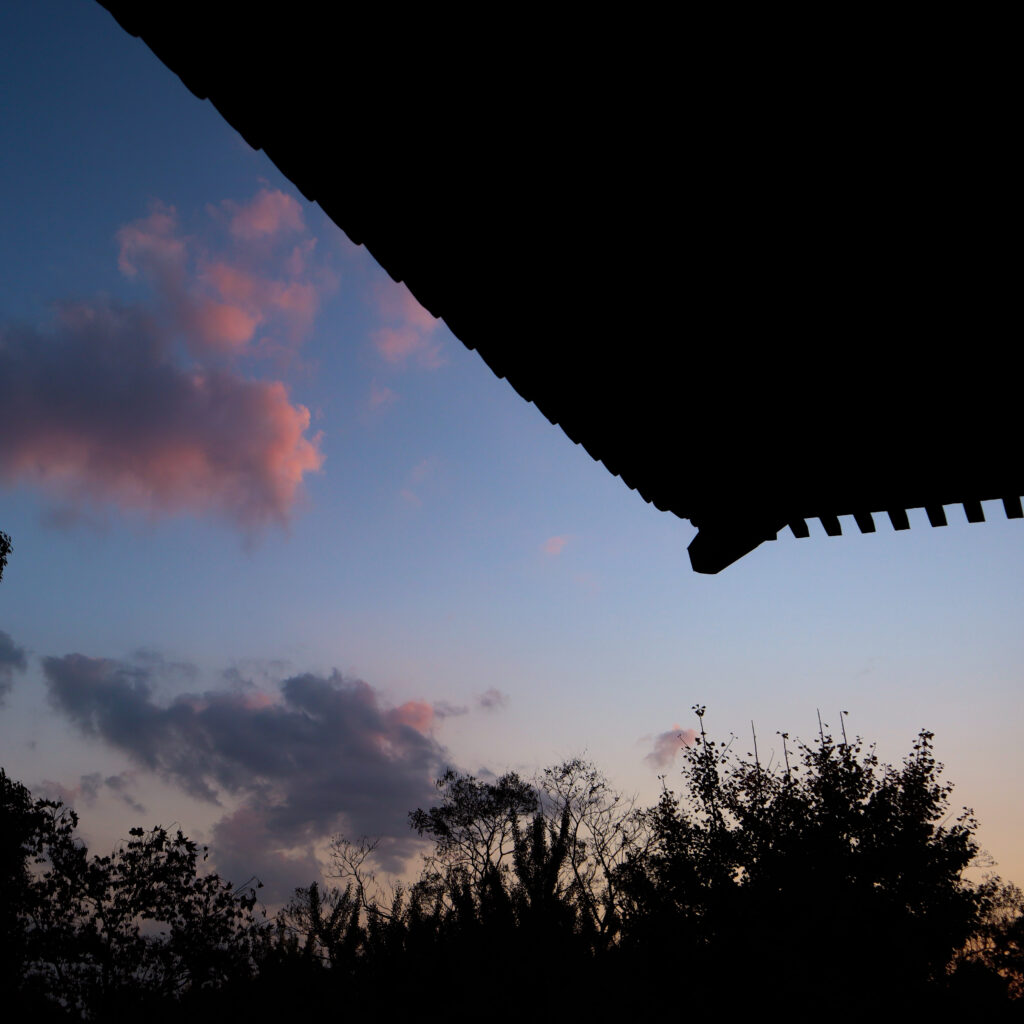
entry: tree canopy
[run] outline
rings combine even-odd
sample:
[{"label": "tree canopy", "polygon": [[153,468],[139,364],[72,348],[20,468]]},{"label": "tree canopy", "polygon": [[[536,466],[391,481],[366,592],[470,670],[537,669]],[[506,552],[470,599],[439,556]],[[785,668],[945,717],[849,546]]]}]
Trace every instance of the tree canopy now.
[{"label": "tree canopy", "polygon": [[76,834],[78,816],[59,802],[32,798],[27,789],[0,772],[0,883],[3,887],[2,924],[4,992],[17,993],[22,1012],[52,1014],[59,1011],[101,1019],[114,1019],[132,1009],[156,1013],[186,993],[220,986],[253,970],[264,934],[254,913],[255,889],[236,889],[213,874],[200,872],[199,847],[179,830],[131,828],[128,840],[108,856],[91,855]]}]

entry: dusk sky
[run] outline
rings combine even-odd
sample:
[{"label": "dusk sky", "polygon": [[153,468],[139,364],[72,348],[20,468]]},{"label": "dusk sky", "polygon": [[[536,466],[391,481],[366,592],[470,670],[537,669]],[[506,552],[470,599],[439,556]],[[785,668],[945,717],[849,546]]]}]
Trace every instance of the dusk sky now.
[{"label": "dusk sky", "polygon": [[[948,507],[949,527],[932,530],[922,509],[910,511],[912,530],[895,534],[880,515],[878,533],[827,538],[817,521],[805,541],[785,533],[714,577],[693,574],[685,551],[694,527],[645,503],[490,371],[228,125],[93,0],[12,0],[0,12],[0,522],[15,548],[0,588],[0,765],[35,792],[75,803],[87,841],[105,853],[135,824],[175,823],[210,846],[216,867],[237,882],[259,874],[272,901],[315,879],[331,835],[381,835],[384,868],[416,869],[407,811],[432,801],[432,781],[449,765],[478,774],[535,771],[577,754],[593,759],[619,788],[654,803],[662,774],[678,780],[678,734],[697,725],[690,706],[707,705],[706,727],[746,752],[753,719],[763,757],[781,757],[777,730],[812,741],[818,717],[877,743],[881,759],[899,762],[922,727],[932,730],[957,809],[973,806],[997,873],[1024,884],[1024,754],[1020,740],[1024,654],[1024,521],[1006,521],[1000,502],[986,503],[987,524],[968,526],[962,508]],[[642,295],[671,313],[661,338],[594,338],[662,375],[694,339],[677,296]],[[679,474],[700,436],[679,437]],[[432,153],[409,152],[410,173]]]}]

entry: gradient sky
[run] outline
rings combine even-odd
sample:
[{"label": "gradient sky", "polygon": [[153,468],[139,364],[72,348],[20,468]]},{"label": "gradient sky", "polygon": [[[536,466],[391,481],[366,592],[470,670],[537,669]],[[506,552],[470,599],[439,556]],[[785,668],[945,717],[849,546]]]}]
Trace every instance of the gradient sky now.
[{"label": "gradient sky", "polygon": [[[217,866],[236,881],[259,873],[272,900],[313,879],[326,840],[336,832],[383,835],[384,866],[398,869],[413,852],[405,814],[431,799],[431,781],[447,764],[478,773],[516,769],[527,774],[575,754],[592,757],[619,787],[653,803],[661,774],[679,770],[677,733],[695,725],[691,705],[706,703],[708,728],[746,750],[753,719],[763,756],[782,729],[811,741],[823,719],[877,743],[882,760],[900,761],[920,728],[931,729],[958,807],[972,805],[982,823],[980,839],[1002,875],[1023,883],[1021,694],[1024,527],[987,504],[988,524],[968,526],[961,508],[938,530],[916,509],[909,532],[827,538],[816,522],[807,541],[785,535],[713,578],[693,574],[687,558],[691,524],[655,510],[577,447],[436,321],[169,71],[92,0],[13,0],[0,13],[0,521],[16,546],[0,590],[0,764],[34,791],[73,800],[99,853],[137,824],[175,823],[212,845]],[[700,437],[679,438],[679,471]],[[686,350],[688,325],[673,320],[674,344]],[[638,357],[634,340],[621,339],[624,358]],[[410,168],[432,154],[409,152]],[[666,372],[652,349],[651,373]]]}]

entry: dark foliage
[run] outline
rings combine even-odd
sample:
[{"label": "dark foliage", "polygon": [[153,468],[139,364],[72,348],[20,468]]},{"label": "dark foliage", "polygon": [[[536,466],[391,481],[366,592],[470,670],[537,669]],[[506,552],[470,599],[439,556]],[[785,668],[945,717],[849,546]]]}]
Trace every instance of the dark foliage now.
[{"label": "dark foliage", "polygon": [[11,536],[0,530],[0,580],[2,580],[4,570],[7,564],[8,558],[13,550]]},{"label": "dark foliage", "polygon": [[657,806],[642,812],[613,792],[597,768],[578,758],[548,770],[532,785],[511,772],[491,784],[450,770],[438,782],[440,804],[411,812],[411,825],[432,844],[417,882],[384,889],[372,874],[374,843],[335,840],[332,849],[339,886],[301,888],[272,924],[254,917],[255,890],[238,890],[198,871],[198,848],[178,831],[132,829],[132,838],[110,857],[91,857],[74,838],[74,812],[31,796],[0,772],[0,849],[4,990],[18,993],[20,1011],[39,1020],[75,1015],[103,1021],[143,1011],[152,1019],[277,1019],[296,1011],[359,1014],[389,1005],[428,1020],[512,1019],[533,999],[549,1018],[570,1012],[599,1020],[653,1012],[697,1011],[708,997],[726,1020],[776,1007],[820,1006],[838,1020],[906,1012],[990,1020],[1019,1018],[1024,1004],[1024,893],[996,878],[973,884],[964,875],[975,856],[977,823],[968,808],[953,817],[929,732],[922,732],[900,767],[885,765],[859,739],[835,741],[824,726],[811,746],[782,737],[782,759],[772,768],[703,733],[704,708],[697,708],[701,739],[685,751],[680,795],[666,787]]},{"label": "dark foliage", "polygon": [[968,808],[946,826],[951,785],[940,783],[941,766],[934,760],[930,733],[922,732],[900,768],[885,766],[859,741],[837,743],[823,728],[815,745],[796,744],[791,764],[787,735],[783,735],[783,765],[775,772],[709,739],[703,732],[686,754],[684,798],[666,789],[658,806],[650,812],[651,847],[622,869],[624,946],[635,969],[654,972],[681,961],[692,965],[706,980],[732,984],[741,975],[754,1003],[769,989],[780,998],[840,998],[844,1014],[947,1001],[951,995],[950,963],[981,926],[991,905],[991,887],[971,885],[963,875],[978,850],[973,838],[977,824]]},{"label": "dark foliage", "polygon": [[521,816],[532,813],[538,808],[538,798],[533,788],[515,773],[507,773],[492,784],[479,781],[472,776],[459,774],[449,768],[437,782],[437,787],[444,797],[441,804],[426,811],[419,809],[409,813],[411,827],[421,836],[429,837],[435,845],[434,862],[465,872],[473,881],[478,881],[492,870],[505,868],[514,848],[514,833]]},{"label": "dark foliage", "polygon": [[255,891],[234,889],[215,875],[199,873],[199,848],[179,831],[130,829],[130,839],[110,856],[91,856],[75,835],[78,817],[56,801],[34,800],[23,785],[11,781],[0,768],[0,852],[3,874],[2,917],[4,992],[16,993],[21,1010],[58,1018],[62,1013],[94,1019],[110,1019],[141,1010],[158,1017],[183,993],[218,987],[230,980],[250,976],[268,939],[254,916]]}]

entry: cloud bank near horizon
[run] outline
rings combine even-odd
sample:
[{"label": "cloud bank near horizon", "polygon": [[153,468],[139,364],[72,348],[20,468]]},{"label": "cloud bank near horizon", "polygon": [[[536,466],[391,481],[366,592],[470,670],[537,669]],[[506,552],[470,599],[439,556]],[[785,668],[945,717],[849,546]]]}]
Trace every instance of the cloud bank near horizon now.
[{"label": "cloud bank near horizon", "polygon": [[239,884],[255,872],[265,882],[268,902],[287,899],[295,888],[321,878],[316,849],[334,834],[382,837],[376,859],[384,870],[399,871],[420,846],[408,825],[408,812],[437,798],[433,783],[451,761],[447,751],[434,735],[435,724],[447,711],[421,700],[388,707],[369,683],[332,674],[298,674],[284,680],[276,693],[249,688],[178,695],[166,703],[157,699],[158,669],[146,663],[70,655],[40,659],[51,703],[81,731],[128,756],[135,768],[152,772],[196,798],[226,808],[213,830],[211,849],[219,873]]}]

